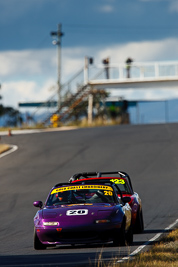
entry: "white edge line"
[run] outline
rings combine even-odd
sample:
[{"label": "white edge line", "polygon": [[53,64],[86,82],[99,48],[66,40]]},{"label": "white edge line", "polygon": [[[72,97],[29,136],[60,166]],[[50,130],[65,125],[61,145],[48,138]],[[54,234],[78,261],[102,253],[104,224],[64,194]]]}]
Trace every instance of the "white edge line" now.
[{"label": "white edge line", "polygon": [[128,256],[127,257],[123,257],[122,259],[117,261],[117,263],[120,263],[124,261],[129,259],[129,258],[134,256],[140,252],[141,250],[152,242],[159,238],[160,236],[168,230],[169,230],[175,226],[178,222],[178,220],[177,218],[175,222],[171,224],[163,230],[163,232],[157,234],[152,238],[146,242],[141,246],[140,246]]},{"label": "white edge line", "polygon": [[16,151],[18,148],[18,146],[14,145],[10,145],[11,148],[7,151],[2,153],[1,155],[0,153],[0,158],[1,158],[11,153]]}]

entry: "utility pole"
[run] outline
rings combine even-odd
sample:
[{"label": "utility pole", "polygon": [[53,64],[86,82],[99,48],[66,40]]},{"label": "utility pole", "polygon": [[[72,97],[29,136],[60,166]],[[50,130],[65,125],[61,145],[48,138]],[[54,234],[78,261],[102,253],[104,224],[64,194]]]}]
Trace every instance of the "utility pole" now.
[{"label": "utility pole", "polygon": [[57,73],[58,77],[57,81],[58,89],[58,109],[60,108],[61,104],[61,38],[64,34],[63,35],[61,28],[62,30],[62,25],[60,24],[58,24],[58,30],[54,32],[51,32],[51,36],[57,38],[57,39],[52,41],[53,45],[57,45],[58,59],[58,75]]},{"label": "utility pole", "polygon": [[[0,94],[0,99],[1,101],[2,97]],[[1,88],[1,83],[0,85],[0,90]]]}]

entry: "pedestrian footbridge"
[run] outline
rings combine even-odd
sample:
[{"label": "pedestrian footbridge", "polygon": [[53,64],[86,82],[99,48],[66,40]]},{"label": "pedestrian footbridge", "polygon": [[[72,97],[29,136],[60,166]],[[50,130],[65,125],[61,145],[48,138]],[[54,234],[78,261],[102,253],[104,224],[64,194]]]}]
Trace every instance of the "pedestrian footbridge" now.
[{"label": "pedestrian footbridge", "polygon": [[[48,109],[45,116],[42,120],[43,123],[48,123],[50,119],[54,114],[58,114],[60,120],[68,120],[73,114],[74,108],[83,101],[90,98],[89,96],[93,95],[96,90],[107,89],[105,90],[116,89],[144,89],[142,90],[151,89],[178,89],[178,61],[154,62],[132,62],[129,68],[124,64],[109,64],[98,65],[90,64],[90,61],[85,59],[85,63],[83,68],[64,84],[56,87],[56,91],[46,102],[38,103],[37,108],[34,113],[36,115],[43,108]],[[19,103],[19,107],[30,107],[34,106],[34,103]]]},{"label": "pedestrian footbridge", "polygon": [[[131,89],[129,88],[138,89],[152,89],[150,88],[159,89],[174,89],[172,88],[178,89],[178,61],[167,61],[165,62],[133,62],[130,66],[129,74],[130,78],[128,78],[128,69],[125,64],[113,64],[102,66],[90,66],[84,70],[85,83],[87,83],[91,86],[97,89],[114,89],[112,88],[119,89]],[[95,77],[94,73],[97,73]]]}]

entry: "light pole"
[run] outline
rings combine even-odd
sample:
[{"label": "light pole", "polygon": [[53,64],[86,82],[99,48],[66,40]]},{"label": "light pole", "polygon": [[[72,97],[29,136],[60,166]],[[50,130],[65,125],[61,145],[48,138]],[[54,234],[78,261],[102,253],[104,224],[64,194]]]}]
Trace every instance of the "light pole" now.
[{"label": "light pole", "polygon": [[[1,101],[2,97],[0,94],[0,99]],[[0,85],[0,91],[1,89],[1,83]]]},{"label": "light pole", "polygon": [[51,32],[51,36],[57,38],[57,39],[52,41],[53,45],[57,45],[58,57],[58,77],[57,81],[58,89],[58,109],[60,108],[61,104],[61,37],[64,35],[61,30],[62,26],[61,24],[58,24],[58,30],[54,32]]}]

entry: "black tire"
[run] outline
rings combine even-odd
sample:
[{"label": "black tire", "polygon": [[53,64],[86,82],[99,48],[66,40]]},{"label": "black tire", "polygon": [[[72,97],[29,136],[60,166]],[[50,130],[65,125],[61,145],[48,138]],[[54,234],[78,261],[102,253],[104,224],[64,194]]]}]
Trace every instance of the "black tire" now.
[{"label": "black tire", "polygon": [[134,232],[137,233],[142,233],[144,231],[144,227],[143,214],[142,209],[140,210],[138,210],[137,215]]},{"label": "black tire", "polygon": [[125,228],[125,221],[123,221],[121,228],[115,232],[115,236],[113,240],[113,245],[116,246],[124,246],[126,245],[126,241]]},{"label": "black tire", "polygon": [[126,234],[126,239],[127,245],[131,245],[133,242],[133,229],[132,224],[129,228],[128,232]]},{"label": "black tire", "polygon": [[46,249],[46,246],[40,242],[40,241],[36,233],[35,228],[34,230],[34,249],[37,250],[42,250]]}]

